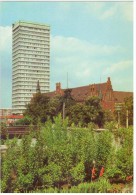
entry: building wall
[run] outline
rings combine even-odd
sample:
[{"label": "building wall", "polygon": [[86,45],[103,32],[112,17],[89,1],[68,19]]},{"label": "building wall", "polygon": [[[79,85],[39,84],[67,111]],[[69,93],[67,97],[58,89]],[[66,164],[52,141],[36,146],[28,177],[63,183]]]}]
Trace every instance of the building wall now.
[{"label": "building wall", "polygon": [[0,109],[0,116],[4,117],[5,116],[13,114],[12,113],[12,109],[10,108],[2,108],[4,109]]},{"label": "building wall", "polygon": [[30,102],[31,99],[33,95],[36,91],[37,82],[39,79],[41,93],[45,93],[49,91],[50,85],[50,26],[47,25],[20,21],[12,25],[12,81],[12,103],[13,113],[16,113],[21,114],[25,109],[25,105]]},{"label": "building wall", "polygon": [[[133,92],[113,91],[112,84],[109,76],[107,80],[105,83],[92,84],[85,86],[73,88],[71,88],[71,94],[73,98],[74,98],[76,102],[80,102],[81,103],[83,102],[90,97],[96,96],[100,98],[101,100],[101,104],[104,110],[109,110],[113,112],[114,112],[115,108],[115,104],[119,103],[123,103],[125,98],[132,96],[133,96]],[[61,83],[56,83],[56,91],[47,93],[44,95],[50,96],[48,97],[53,97],[57,95],[63,95],[65,89],[62,89],[61,87]]]}]

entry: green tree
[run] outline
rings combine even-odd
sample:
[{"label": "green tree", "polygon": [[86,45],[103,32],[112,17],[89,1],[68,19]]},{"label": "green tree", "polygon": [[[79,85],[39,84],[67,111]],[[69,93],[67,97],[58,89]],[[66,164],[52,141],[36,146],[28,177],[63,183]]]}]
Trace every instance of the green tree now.
[{"label": "green tree", "polygon": [[76,103],[76,104],[70,107],[69,110],[69,117],[68,115],[70,123],[70,124],[74,123],[76,125],[80,125],[78,126],[82,125],[80,126],[85,126],[84,119],[85,109],[84,108],[84,104],[78,103]]},{"label": "green tree", "polygon": [[[128,111],[128,124],[129,126],[133,125],[133,96],[129,96],[131,97],[128,97],[124,99],[124,104],[123,102],[122,107],[120,111],[120,122],[122,126],[126,127],[127,113]],[[114,113],[116,121],[118,121],[118,111],[115,111]]]},{"label": "green tree", "polygon": [[124,177],[131,175],[133,175],[133,130],[130,126],[127,130],[126,128],[119,129],[119,135],[121,143],[121,147],[118,149],[117,154],[117,167],[122,171],[122,175],[124,175]]},{"label": "green tree", "polygon": [[32,118],[31,117],[26,115],[24,118],[18,120],[13,124],[16,125],[30,125],[32,122]]},{"label": "green tree", "polygon": [[103,125],[104,121],[104,112],[100,104],[100,99],[97,97],[89,97],[85,102],[81,104],[82,103],[77,103],[77,104],[71,107],[69,113],[70,113],[69,117],[72,124],[73,121],[73,123],[78,124],[78,123],[82,125],[80,126],[86,126],[91,122],[99,126],[100,128]]},{"label": "green tree", "polygon": [[129,97],[124,99],[124,105],[121,112],[121,123],[124,127],[126,124],[126,120],[127,110],[128,112],[128,125],[133,125],[133,97],[131,96]]},{"label": "green tree", "polygon": [[112,145],[113,141],[113,138],[111,132],[107,131],[103,131],[105,132],[101,132],[97,137],[96,142],[96,161],[97,161],[96,163],[98,167],[105,166],[106,168],[106,165],[110,156],[111,153],[113,149]]},{"label": "green tree", "polygon": [[88,98],[85,102],[85,106],[86,112],[85,122],[88,124],[90,122],[92,122],[96,124],[100,127],[103,125],[104,121],[104,113],[100,104],[100,100],[99,97],[92,97]]},{"label": "green tree", "polygon": [[32,118],[33,123],[37,125],[39,118],[42,123],[46,122],[49,115],[49,101],[50,101],[49,97],[45,96],[45,95],[40,93],[36,93],[33,97],[30,102],[26,107],[26,109],[24,113],[24,116],[28,116],[28,117]]},{"label": "green tree", "polygon": [[67,89],[63,92],[65,93],[60,97],[60,108],[62,115],[64,118],[70,115],[70,110],[71,106],[75,105],[76,101],[75,103],[74,97],[73,99],[71,92],[72,94],[72,89]]}]

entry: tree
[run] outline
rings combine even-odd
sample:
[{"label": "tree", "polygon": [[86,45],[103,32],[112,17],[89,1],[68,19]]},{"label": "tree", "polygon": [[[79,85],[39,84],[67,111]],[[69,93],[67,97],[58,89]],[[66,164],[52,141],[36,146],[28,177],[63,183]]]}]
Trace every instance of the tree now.
[{"label": "tree", "polygon": [[98,167],[105,166],[106,166],[107,163],[113,148],[112,145],[113,139],[112,134],[108,131],[103,131],[105,132],[101,132],[98,136],[96,140],[96,159],[97,163],[96,161]]},{"label": "tree", "polygon": [[90,97],[83,103],[78,103],[71,107],[69,111],[69,116],[71,123],[74,122],[76,124],[80,123],[83,126],[87,126],[90,122],[94,123],[99,126],[102,126],[104,122],[104,112],[100,104],[100,99],[97,97]]},{"label": "tree", "polygon": [[126,115],[128,110],[128,125],[133,125],[133,97],[131,96],[129,97],[124,99],[124,106],[121,113],[121,124],[125,126],[126,124]]},{"label": "tree", "polygon": [[100,103],[100,99],[101,98],[97,97],[94,96],[89,98],[85,101],[86,115],[85,120],[87,123],[92,122],[96,124],[100,127],[103,125],[104,121],[104,111],[103,111],[101,106]]},{"label": "tree", "polygon": [[[129,127],[131,125],[133,125],[133,97],[131,96],[124,99],[124,104],[121,105],[123,105],[120,111],[120,122],[122,126],[126,126],[127,114],[128,111],[128,123]],[[118,120],[118,111],[115,111],[114,115],[115,115],[116,120]]]},{"label": "tree", "polygon": [[32,122],[32,118],[31,117],[26,115],[25,117],[16,121],[15,121],[14,125],[30,125]]},{"label": "tree", "polygon": [[68,117],[70,113],[69,114],[70,107],[74,105],[75,104],[75,100],[73,98],[71,94],[72,90],[73,89],[67,89],[64,91],[64,95],[60,97],[60,109],[63,117],[64,119],[67,115]]},{"label": "tree", "polygon": [[33,97],[30,102],[26,107],[26,109],[24,113],[24,117],[25,116],[31,117],[34,124],[38,123],[39,120],[39,118],[42,123],[46,122],[49,115],[49,101],[50,101],[49,97],[45,96],[45,95],[40,93],[36,93]]}]

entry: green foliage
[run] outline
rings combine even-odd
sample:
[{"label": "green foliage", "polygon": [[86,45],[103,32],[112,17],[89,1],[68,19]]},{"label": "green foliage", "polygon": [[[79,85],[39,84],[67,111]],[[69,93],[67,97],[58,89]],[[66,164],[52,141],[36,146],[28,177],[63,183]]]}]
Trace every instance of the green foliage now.
[{"label": "green foliage", "polygon": [[85,102],[81,104],[82,103],[77,103],[73,106],[70,109],[69,114],[70,112],[69,118],[72,124],[73,121],[76,125],[87,126],[88,126],[89,123],[93,123],[99,126],[102,126],[104,122],[104,113],[100,105],[100,99],[97,97],[89,97]]},{"label": "green foliage", "polygon": [[72,192],[79,193],[107,193],[110,189],[111,191],[112,187],[108,180],[104,178],[99,179],[97,182],[86,183],[82,183],[80,184],[76,187],[72,187],[69,191],[69,192],[74,193]]},{"label": "green foliage", "polygon": [[74,166],[71,170],[71,175],[73,179],[74,182],[79,183],[83,182],[83,181],[85,177],[85,170],[83,162],[81,162],[77,164],[75,168]]},{"label": "green foliage", "polygon": [[[128,124],[129,126],[133,125],[133,97],[131,96],[129,97],[124,99],[124,104],[120,112],[120,120],[121,126],[126,127],[126,123],[127,113],[128,110]],[[115,114],[116,122],[118,119],[118,111],[115,111],[114,116]]]},{"label": "green foliage", "polygon": [[114,113],[113,115],[112,111],[108,110],[105,110],[104,113],[104,122],[108,122],[107,123],[111,122],[115,120]]},{"label": "green foliage", "polygon": [[96,129],[96,125],[92,122],[88,123],[88,129],[92,131],[95,129]]},{"label": "green foliage", "polygon": [[106,165],[108,161],[109,156],[110,158],[110,154],[112,150],[112,134],[110,132],[106,131],[102,132],[98,137],[96,143],[96,147],[97,149],[96,153],[97,165],[100,166],[106,166]]},{"label": "green foliage", "polygon": [[[29,135],[23,136],[20,142],[15,138],[11,140],[7,140],[6,144],[8,148],[6,153],[2,155],[1,168],[1,177],[2,181],[1,183],[2,187],[1,188],[2,192],[29,192],[33,191],[42,192],[91,192],[89,193],[98,192],[107,192],[110,187],[108,180],[105,178],[122,177],[122,178],[133,174],[133,141],[132,143],[133,133],[132,128],[127,129],[119,129],[118,135],[120,138],[120,147],[116,149],[113,145],[113,137],[111,132],[107,131],[99,133],[95,133],[88,128],[78,128],[74,126],[68,128],[68,119],[62,120],[61,115],[54,118],[54,123],[49,120],[43,125],[39,124],[39,130]],[[95,164],[98,176],[99,174],[100,168],[103,164],[105,168],[104,176],[97,181],[89,183],[82,183],[91,181],[91,172],[93,165],[93,159],[97,163]],[[66,188],[62,189],[66,184]],[[74,186],[70,188],[70,190],[68,186]]]},{"label": "green foliage", "polygon": [[48,193],[106,193],[112,190],[112,187],[108,180],[104,178],[101,179],[95,182],[87,183],[82,183],[77,186],[72,186],[71,188],[67,188],[67,187],[62,189],[52,188],[46,188],[42,190],[36,190],[31,192],[39,193],[37,192]]},{"label": "green foliage", "polygon": [[32,118],[33,123],[36,124],[37,124],[39,118],[40,120],[43,124],[46,120],[47,121],[49,110],[49,101],[50,101],[49,97],[45,96],[45,95],[40,93],[36,93],[33,97],[30,102],[26,107],[26,109],[24,113],[25,117],[26,115],[29,116],[31,118]]},{"label": "green foliage", "polygon": [[124,176],[125,177],[131,175],[133,175],[133,129],[131,128],[127,128],[129,129],[120,129],[119,132],[121,144],[121,146],[117,152],[117,166],[122,172]]},{"label": "green foliage", "polygon": [[[69,122],[70,126],[73,122],[75,125],[82,126],[86,126],[87,127],[89,123],[93,123],[101,127],[104,123],[104,111],[103,111],[101,106],[100,105],[100,99],[97,97],[91,97],[87,99],[84,103],[78,103],[73,99],[71,94],[72,90],[68,89],[64,91],[64,95],[60,96],[55,96],[54,98],[50,98],[40,93],[36,93],[31,100],[31,102],[26,106],[26,110],[24,113],[25,118],[17,122],[24,124],[32,122],[33,124],[37,124],[39,119],[41,123],[45,123],[49,117],[53,122],[53,117],[58,115],[60,112],[64,117],[69,117]],[[62,109],[65,108],[64,110]]]},{"label": "green foliage", "polygon": [[106,174],[108,178],[115,178],[125,180],[127,176],[132,176],[133,174],[133,129],[131,128],[125,129],[127,128],[121,128],[119,129],[118,130],[118,134],[117,134],[120,141],[120,145],[118,147],[113,153],[113,155],[112,155],[107,163],[107,167]]},{"label": "green foliage", "polygon": [[117,125],[114,121],[109,121],[111,122],[106,122],[104,126],[104,128],[110,130],[108,131],[112,131],[116,129]]},{"label": "green foliage", "polygon": [[17,125],[30,125],[32,122],[32,118],[31,117],[26,115],[24,118],[18,120],[14,123],[15,127]]},{"label": "green foliage", "polygon": [[7,129],[6,122],[1,122],[0,125],[0,135],[3,134],[3,135],[7,135]]}]

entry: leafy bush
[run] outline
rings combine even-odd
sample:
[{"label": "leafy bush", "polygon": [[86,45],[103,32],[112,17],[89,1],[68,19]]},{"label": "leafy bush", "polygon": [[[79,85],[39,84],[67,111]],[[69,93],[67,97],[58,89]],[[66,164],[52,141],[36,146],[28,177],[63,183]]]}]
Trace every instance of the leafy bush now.
[{"label": "leafy bush", "polygon": [[106,122],[104,126],[104,128],[110,130],[108,131],[112,131],[116,129],[117,125],[114,121],[109,121],[111,122]]},{"label": "leafy bush", "polygon": [[[32,132],[28,135],[23,136],[19,144],[17,138],[8,141],[7,139],[6,144],[8,148],[6,153],[2,155],[1,168],[1,188],[2,192],[29,192],[33,191],[48,192],[99,192],[106,192],[110,186],[108,180],[103,177],[94,182],[79,184],[79,183],[91,181],[91,172],[93,165],[93,159],[96,163],[97,175],[99,175],[100,166],[105,165],[105,170],[104,175],[108,178],[114,177],[116,176],[125,177],[133,174],[133,141],[132,143],[133,133],[132,128],[127,129],[120,129],[118,134],[122,142],[120,148],[115,149],[113,145],[113,137],[111,132],[107,131],[99,133],[95,133],[86,128],[68,127],[68,119],[62,120],[60,115],[54,119],[54,124],[49,120],[43,125],[39,124],[39,130],[33,134]],[[62,189],[63,185],[70,186],[74,186],[74,187]],[[36,141],[32,138],[35,137]]]}]

